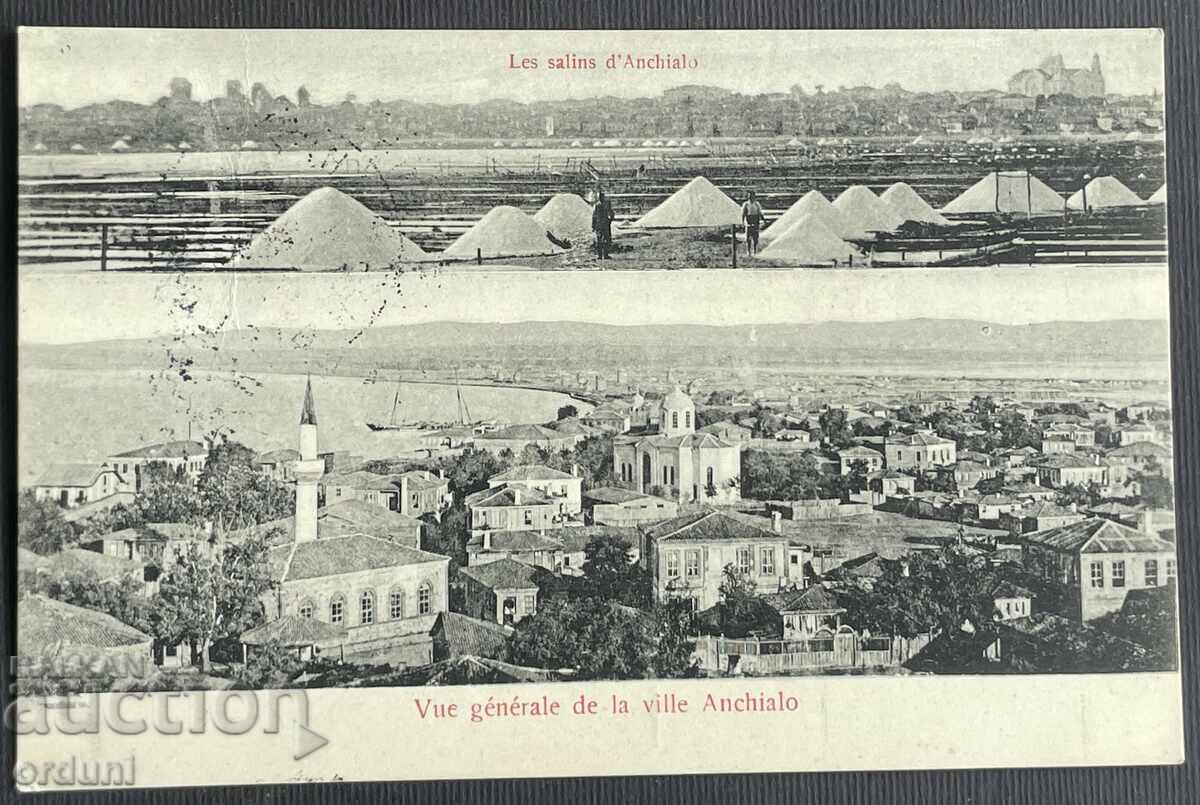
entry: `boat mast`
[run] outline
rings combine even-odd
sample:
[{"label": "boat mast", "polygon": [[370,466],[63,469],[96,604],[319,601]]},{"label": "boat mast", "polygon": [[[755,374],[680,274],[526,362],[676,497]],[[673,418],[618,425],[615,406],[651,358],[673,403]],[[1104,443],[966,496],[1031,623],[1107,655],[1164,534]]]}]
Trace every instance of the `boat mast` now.
[{"label": "boat mast", "polygon": [[399,386],[398,382],[394,397],[393,405],[391,413],[390,423],[393,427],[397,425],[397,411],[400,405]]},{"label": "boat mast", "polygon": [[459,381],[457,367],[454,371],[458,407],[459,421],[461,425],[467,424],[469,417],[469,411],[463,398],[461,389],[461,385]]}]

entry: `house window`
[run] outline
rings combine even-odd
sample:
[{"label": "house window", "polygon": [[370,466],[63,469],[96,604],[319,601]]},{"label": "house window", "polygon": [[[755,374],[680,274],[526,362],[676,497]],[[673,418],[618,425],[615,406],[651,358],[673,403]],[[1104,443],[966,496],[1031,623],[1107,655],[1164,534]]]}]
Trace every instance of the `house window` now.
[{"label": "house window", "polygon": [[761,575],[770,576],[775,575],[775,552],[773,548],[762,548],[760,551],[760,571]]},{"label": "house window", "polygon": [[714,467],[708,467],[706,474],[706,483],[707,487],[711,490],[715,488],[714,481]]},{"label": "house window", "polygon": [[685,428],[690,429],[692,428],[692,411],[685,411]]},{"label": "house window", "polygon": [[533,521],[533,516],[531,510],[524,510],[524,525],[531,525]]},{"label": "house window", "polygon": [[1102,562],[1092,562],[1090,565],[1090,583],[1092,588],[1104,588],[1104,568]]},{"label": "house window", "polygon": [[664,466],[662,469],[663,483],[665,485],[669,483],[669,477],[668,468]]},{"label": "house window", "polygon": [[1125,563],[1122,559],[1121,561],[1113,561],[1112,566],[1112,587],[1125,587]]},{"label": "house window", "polygon": [[330,607],[329,611],[330,615],[329,620],[331,624],[342,624],[344,620],[344,600],[340,595],[334,597],[330,602]]},{"label": "house window", "polygon": [[673,410],[672,415],[672,426],[671,424],[672,429],[677,429],[679,425],[678,418],[678,412]]},{"label": "house window", "polygon": [[1144,568],[1144,586],[1158,586],[1158,565],[1157,560],[1150,559],[1145,561]]},{"label": "house window", "polygon": [[427,583],[423,583],[418,589],[418,614],[423,615],[429,614],[432,609],[432,594],[431,589]]},{"label": "house window", "polygon": [[696,550],[689,550],[685,552],[685,567],[686,577],[690,579],[699,577],[700,573],[700,551]]},{"label": "house window", "polygon": [[1166,559],[1166,578],[1169,583],[1176,580],[1176,559]]},{"label": "house window", "polygon": [[403,593],[399,591],[392,591],[389,597],[389,616],[392,620],[403,619]]},{"label": "house window", "polygon": [[536,594],[525,594],[523,597],[523,606],[526,614],[531,615],[535,613],[536,609]]},{"label": "house window", "polygon": [[736,556],[736,564],[737,570],[740,574],[747,575],[751,573],[752,567],[752,550],[749,548],[738,548]]},{"label": "house window", "polygon": [[367,625],[374,623],[374,595],[369,591],[364,591],[360,597],[360,624]]},{"label": "house window", "polygon": [[679,555],[677,551],[671,551],[666,553],[666,574],[668,578],[679,578],[680,572]]},{"label": "house window", "polygon": [[305,600],[299,608],[298,612],[301,618],[310,619],[313,617],[314,609],[313,603],[309,600]]}]

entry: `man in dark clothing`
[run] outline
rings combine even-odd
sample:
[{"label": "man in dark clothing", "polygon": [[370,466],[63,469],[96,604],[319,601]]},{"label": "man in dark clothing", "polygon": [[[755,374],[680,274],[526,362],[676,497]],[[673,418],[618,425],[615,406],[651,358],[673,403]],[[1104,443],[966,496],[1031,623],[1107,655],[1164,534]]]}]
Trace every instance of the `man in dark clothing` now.
[{"label": "man in dark clothing", "polygon": [[595,242],[597,257],[602,260],[609,259],[609,250],[611,243],[611,226],[614,216],[611,204],[602,189],[597,192],[597,199],[592,211],[592,226],[595,237]]},{"label": "man in dark clothing", "polygon": [[761,206],[757,201],[755,191],[751,190],[748,195],[748,199],[742,206],[742,218],[745,228],[747,250],[748,256],[757,253],[759,240],[759,230],[763,217],[763,211]]}]

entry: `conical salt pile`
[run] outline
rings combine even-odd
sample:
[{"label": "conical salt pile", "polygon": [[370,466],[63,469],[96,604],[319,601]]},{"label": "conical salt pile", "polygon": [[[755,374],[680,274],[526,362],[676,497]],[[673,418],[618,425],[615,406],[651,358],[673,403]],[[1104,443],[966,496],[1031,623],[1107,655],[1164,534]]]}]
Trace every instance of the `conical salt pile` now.
[{"label": "conical salt pile", "polygon": [[1063,199],[1059,194],[1040,180],[1024,171],[1000,174],[996,172],[990,173],[941,209],[941,213],[1061,213],[1063,209]]},{"label": "conical salt pile", "polygon": [[865,232],[892,231],[904,223],[904,219],[880,199],[868,188],[862,185],[853,185],[843,191],[832,204],[843,213],[851,224]]},{"label": "conical salt pile", "polygon": [[868,237],[867,233],[853,225],[841,211],[830,202],[818,190],[810,190],[761,233],[761,240],[765,243],[784,234],[795,223],[805,216],[810,214],[821,218],[823,223],[841,239],[859,239]]},{"label": "conical salt pile", "polygon": [[284,268],[312,271],[347,269],[356,270],[386,269],[400,263],[430,259],[422,249],[358,201],[333,187],[322,187],[306,195],[255,237],[232,261],[232,265],[250,268]]},{"label": "conical salt pile", "polygon": [[1165,183],[1147,199],[1147,203],[1150,204],[1165,205],[1167,202],[1167,188]]},{"label": "conical salt pile", "polygon": [[564,251],[549,240],[546,227],[527,214],[514,207],[503,205],[492,209],[441,253],[446,257],[472,259],[477,256],[477,250],[484,258],[546,255]]},{"label": "conical salt pile", "polygon": [[645,228],[677,228],[722,226],[741,223],[741,208],[737,203],[705,178],[701,176],[693,179],[656,207],[637,220],[633,226]]},{"label": "conical salt pile", "polygon": [[897,182],[889,187],[880,195],[880,199],[890,207],[905,220],[946,226],[949,222],[926,202],[911,186],[903,182]]},{"label": "conical salt pile", "polygon": [[819,214],[808,213],[804,215],[759,253],[760,258],[783,261],[797,265],[810,265],[814,266],[829,265],[836,261],[843,265],[859,255],[855,248],[838,237],[824,222]]},{"label": "conical salt pile", "polygon": [[581,197],[572,193],[561,193],[554,196],[532,217],[558,239],[576,240],[587,236],[591,231],[592,207]]},{"label": "conical salt pile", "polygon": [[1082,210],[1086,207],[1090,209],[1132,206],[1140,206],[1145,202],[1113,176],[1095,177],[1067,200],[1067,206],[1072,209]]}]

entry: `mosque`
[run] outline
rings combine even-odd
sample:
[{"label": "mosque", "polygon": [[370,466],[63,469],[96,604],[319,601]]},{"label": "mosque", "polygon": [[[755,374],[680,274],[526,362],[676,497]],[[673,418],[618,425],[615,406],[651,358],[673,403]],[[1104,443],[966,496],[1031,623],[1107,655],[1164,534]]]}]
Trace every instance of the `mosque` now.
[{"label": "mosque", "polygon": [[652,494],[682,502],[730,503],[740,500],[741,448],[712,434],[695,431],[695,404],[677,385],[662,401],[657,426],[649,425],[641,431],[615,436],[613,447],[613,470],[619,481],[645,494]]}]

